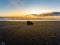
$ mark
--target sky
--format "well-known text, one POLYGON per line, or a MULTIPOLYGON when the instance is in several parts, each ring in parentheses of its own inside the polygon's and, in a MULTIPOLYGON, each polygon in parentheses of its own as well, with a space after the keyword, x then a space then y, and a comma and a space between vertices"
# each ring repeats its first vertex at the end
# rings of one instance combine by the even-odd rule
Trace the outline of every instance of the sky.
POLYGON ((54 12, 52 11, 60 12, 60 0, 0 0, 0 16, 17 16, 29 14, 38 14, 48 12, 54 12))

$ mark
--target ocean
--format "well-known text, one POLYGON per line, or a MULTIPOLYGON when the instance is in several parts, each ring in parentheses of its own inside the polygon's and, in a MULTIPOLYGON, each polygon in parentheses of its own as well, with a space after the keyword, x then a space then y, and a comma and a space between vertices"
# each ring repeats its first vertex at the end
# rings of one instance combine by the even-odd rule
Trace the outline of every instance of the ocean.
POLYGON ((16 18, 4 17, 0 17, 0 21, 60 21, 60 17, 56 18, 16 18))

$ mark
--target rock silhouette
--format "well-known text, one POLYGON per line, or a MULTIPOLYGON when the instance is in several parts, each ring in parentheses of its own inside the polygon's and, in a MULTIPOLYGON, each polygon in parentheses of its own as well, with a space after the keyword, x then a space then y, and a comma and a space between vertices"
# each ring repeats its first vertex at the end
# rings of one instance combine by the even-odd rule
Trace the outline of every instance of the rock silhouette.
POLYGON ((33 25, 33 22, 29 21, 27 21, 27 25, 33 25))

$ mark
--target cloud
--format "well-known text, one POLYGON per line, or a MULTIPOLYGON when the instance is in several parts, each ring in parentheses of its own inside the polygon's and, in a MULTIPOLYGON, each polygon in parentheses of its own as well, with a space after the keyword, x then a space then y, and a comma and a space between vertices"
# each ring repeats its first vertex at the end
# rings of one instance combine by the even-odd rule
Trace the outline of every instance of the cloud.
POLYGON ((23 6, 24 4, 24 2, 20 0, 10 0, 10 6, 13 8, 17 9, 23 6))

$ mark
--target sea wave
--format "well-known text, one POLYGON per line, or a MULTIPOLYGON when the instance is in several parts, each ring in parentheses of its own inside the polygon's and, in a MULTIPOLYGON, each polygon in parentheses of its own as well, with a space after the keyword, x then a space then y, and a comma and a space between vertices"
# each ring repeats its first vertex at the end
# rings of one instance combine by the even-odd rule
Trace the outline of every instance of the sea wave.
POLYGON ((0 21, 60 21, 60 18, 0 18, 0 21))

